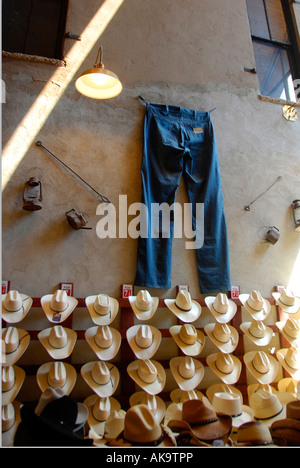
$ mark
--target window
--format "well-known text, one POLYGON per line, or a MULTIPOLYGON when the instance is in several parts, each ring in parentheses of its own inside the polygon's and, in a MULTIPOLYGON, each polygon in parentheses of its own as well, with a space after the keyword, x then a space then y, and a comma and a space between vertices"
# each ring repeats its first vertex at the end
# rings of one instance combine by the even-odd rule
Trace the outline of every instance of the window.
POLYGON ((57 59, 63 59, 63 46, 68 5, 68 0, 2 0, 2 49, 7 52, 27 54, 57 59))
POLYGON ((295 101, 296 98, 293 81, 300 77, 300 73, 299 68, 300 64, 299 55, 299 50, 297 46, 294 25, 291 8, 289 0, 246 0, 256 65, 261 94, 266 96, 288 100, 295 101))

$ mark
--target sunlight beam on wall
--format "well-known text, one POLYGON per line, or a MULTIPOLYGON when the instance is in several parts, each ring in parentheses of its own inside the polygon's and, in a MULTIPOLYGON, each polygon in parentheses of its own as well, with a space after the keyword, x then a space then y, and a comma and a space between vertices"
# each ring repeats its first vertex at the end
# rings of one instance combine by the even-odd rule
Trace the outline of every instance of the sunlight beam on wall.
POLYGON ((294 264, 292 273, 289 280, 288 287, 295 295, 300 296, 300 249, 299 249, 297 257, 294 264))

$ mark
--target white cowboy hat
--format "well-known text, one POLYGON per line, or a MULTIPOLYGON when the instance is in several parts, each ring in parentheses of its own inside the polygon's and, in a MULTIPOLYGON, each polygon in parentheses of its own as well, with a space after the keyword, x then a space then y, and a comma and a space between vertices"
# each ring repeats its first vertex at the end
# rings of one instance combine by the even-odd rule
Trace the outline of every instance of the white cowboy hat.
POLYGON ((88 409, 88 414, 87 421, 90 427, 95 431, 97 435, 104 435, 106 423, 112 411, 117 411, 121 410, 121 406, 119 402, 113 397, 101 397, 97 394, 93 394, 86 398, 83 403, 85 404, 88 409))
POLYGON ((21 403, 16 400, 6 405, 2 405, 2 426, 1 445, 5 447, 14 446, 14 439, 18 426, 21 421, 20 411, 21 403))
POLYGON ((174 314, 182 321, 188 323, 193 322, 199 318, 202 310, 201 305, 196 301, 191 299, 191 296, 188 290, 180 290, 177 295, 175 299, 164 299, 164 301, 169 310, 174 314))
POLYGON ((204 366, 200 361, 189 356, 179 356, 171 358, 169 363, 171 372, 174 378, 180 389, 187 391, 194 390, 200 383, 203 378, 204 374, 204 366))
POLYGON ((242 367, 241 362, 235 355, 231 354, 225 354, 220 351, 207 356, 206 361, 211 370, 225 383, 229 385, 231 384, 235 384, 239 379, 242 367))
POLYGON ((278 360, 284 368, 290 375, 292 377, 297 380, 300 380, 300 353, 299 349, 294 347, 289 347, 291 348, 283 348, 277 351, 276 354, 278 360))
POLYGON ((64 359, 69 356, 72 352, 74 348, 77 339, 77 335, 75 331, 69 328, 66 328, 60 325, 55 325, 43 330, 38 333, 38 338, 41 343, 46 350, 53 359, 59 360, 64 359))
POLYGON ((7 405, 13 402, 20 390, 24 382, 25 378, 25 371, 18 366, 14 365, 10 365, 2 367, 2 384, 1 391, 2 389, 1 397, 1 401, 2 405, 7 405))
POLYGON ((278 373, 279 367, 278 362, 274 356, 270 354, 263 351, 250 351, 244 354, 244 361, 248 370, 256 378, 258 382, 264 384, 268 384, 272 383, 275 379, 278 373))
POLYGON ((273 292, 272 294, 276 302, 283 311, 290 314, 297 313, 300 307, 300 298, 296 296, 295 296, 293 292, 287 289, 285 289, 281 292, 273 292))
POLYGON ((144 324, 142 325, 135 325, 129 328, 126 332, 127 340, 131 349, 134 353, 137 358, 143 360, 147 359, 151 359, 157 350, 161 342, 161 338, 162 336, 160 330, 153 326, 144 324))
POLYGON ((254 413, 254 419, 263 421, 269 427, 275 420, 280 419, 284 419, 286 415, 286 405, 283 405, 278 397, 277 393, 269 392, 261 389, 257 391, 252 393, 249 398, 249 405, 252 409, 254 413))
POLYGON ((202 392, 196 389, 195 389, 188 391, 183 390, 179 388, 176 388, 170 392, 170 397, 172 402, 175 403, 182 403, 187 400, 192 399, 200 399, 204 396, 202 392))
POLYGON ((61 389, 65 395, 69 395, 73 388, 76 382, 77 378, 77 374, 75 368, 71 364, 60 361, 51 361, 43 364, 38 368, 36 376, 38 385, 43 393, 49 386, 55 389, 61 389))
POLYGON ((3 365, 12 365, 16 363, 25 352, 29 344, 31 339, 30 334, 26 331, 22 329, 12 326, 8 326, 10 327, 5 328, 2 334, 2 359, 3 365))
POLYGON ((81 367, 81 375, 85 381, 89 386, 98 396, 103 397, 108 397, 112 396, 115 392, 119 383, 120 376, 119 371, 116 366, 108 362, 100 361, 92 361, 85 364, 81 367))
POLYGON ((205 342, 205 336, 201 329, 196 329, 194 325, 189 323, 186 323, 182 325, 177 325, 171 326, 169 330, 171 335, 176 343, 180 348, 184 354, 191 356, 196 356, 200 354, 204 346, 205 342))
POLYGON ((124 424, 126 413, 126 411, 122 409, 117 410, 112 410, 106 421, 105 426, 105 431, 103 435, 105 442, 109 442, 116 438, 124 429, 124 424))
POLYGON ((147 360, 136 360, 130 363, 127 367, 127 371, 129 375, 143 390, 152 395, 156 395, 162 391, 165 385, 166 381, 166 375, 165 371, 163 367, 158 361, 146 359, 147 360))
POLYGON ((146 290, 140 290, 136 296, 129 296, 128 298, 132 309, 136 317, 140 320, 148 320, 153 317, 158 307, 159 303, 159 297, 151 297, 150 293, 146 290))
POLYGON ((109 325, 115 318, 119 310, 119 303, 117 299, 111 297, 106 294, 100 294, 96 295, 93 295, 86 297, 85 302, 91 318, 95 324, 100 325, 109 325))
POLYGON ((101 325, 89 328, 85 332, 85 337, 87 342, 91 348, 95 353, 99 359, 104 361, 108 361, 114 358, 118 352, 121 345, 121 333, 117 330, 107 325, 101 325))
POLYGON ((25 318, 29 311, 32 305, 33 299, 27 295, 20 293, 16 290, 10 290, 6 295, 2 295, 2 318, 8 323, 16 323, 20 321, 25 318))
POLYGON ((236 387, 232 385, 228 385, 223 383, 218 383, 212 385, 206 389, 206 395, 210 402, 211 404, 215 393, 221 392, 223 393, 225 392, 231 394, 238 394, 241 400, 241 404, 243 404, 243 395, 241 391, 236 387))
POLYGON ((61 323, 67 319, 76 307, 78 303, 77 299, 71 296, 67 296, 67 292, 59 289, 53 294, 44 295, 41 299, 41 304, 42 308, 45 313, 48 320, 53 323, 61 323))
POLYGON ((235 349, 237 347, 239 338, 238 331, 232 326, 226 323, 215 322, 215 323, 208 324, 203 327, 207 335, 211 340, 222 352, 227 353, 232 353, 235 349))
POLYGON ((262 321, 266 319, 269 314, 271 310, 271 304, 267 299, 263 298, 260 292, 256 290, 252 290, 250 294, 240 294, 239 298, 243 305, 250 314, 254 319, 262 321))
POLYGON ((269 327, 265 325, 262 321, 253 319, 251 322, 245 322, 240 324, 240 328, 247 337, 254 343, 258 346, 265 346, 269 344, 273 336, 273 330, 269 327))
POLYGON ((182 406, 183 402, 171 402, 167 407, 163 423, 164 423, 165 426, 167 426, 169 421, 174 419, 176 420, 181 419, 182 415, 182 406))
POLYGON ((278 329, 290 344, 292 346, 296 347, 300 345, 300 320, 291 317, 286 320, 276 322, 276 325, 278 329))
POLYGON ((214 296, 208 296, 204 299, 206 304, 210 311, 213 315, 217 322, 226 323, 232 319, 236 313, 237 309, 237 305, 223 293, 218 293, 216 297, 214 296))
POLYGON ((242 424, 254 420, 254 411, 248 406, 242 404, 240 396, 236 393, 220 392, 216 392, 213 397, 212 405, 217 413, 222 413, 230 415, 232 418, 232 424, 233 430, 237 428, 242 424))
POLYGON ((159 424, 165 416, 166 409, 166 405, 164 401, 157 395, 151 395, 144 391, 139 391, 131 395, 129 399, 129 403, 131 407, 136 405, 143 404, 149 407, 151 411, 154 415, 159 424))

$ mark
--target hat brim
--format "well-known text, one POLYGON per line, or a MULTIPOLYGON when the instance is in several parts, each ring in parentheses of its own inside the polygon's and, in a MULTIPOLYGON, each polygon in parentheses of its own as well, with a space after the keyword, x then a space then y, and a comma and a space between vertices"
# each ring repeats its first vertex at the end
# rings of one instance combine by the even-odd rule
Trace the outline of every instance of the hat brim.
POLYGON ((268 356, 270 363, 270 367, 267 373, 263 374, 257 371, 253 365, 253 360, 255 355, 257 351, 250 351, 246 353, 245 352, 244 359, 243 357, 246 366, 249 371, 258 381, 259 382, 263 384, 268 384, 272 383, 275 379, 278 373, 279 368, 277 360, 273 356, 269 354, 268 356))
POLYGON ((67 296, 67 300, 68 304, 66 309, 64 311, 60 312, 54 311, 51 307, 51 302, 54 295, 53 294, 49 294, 44 296, 41 298, 41 305, 44 312, 48 320, 52 323, 61 323, 65 321, 71 314, 76 307, 78 303, 77 299, 71 296, 67 296))
MULTIPOLYGON (((31 338, 30 333, 25 330, 18 328, 16 328, 18 333, 19 341, 19 345, 15 351, 8 353, 4 353, 3 359, 5 360, 3 362, 6 366, 15 364, 25 352, 29 345, 31 338)), ((3 332, 4 334, 5 330, 5 328, 3 332)), ((4 344, 3 347, 5 346, 4 344)))
POLYGON ((136 304, 136 300, 137 296, 129 296, 128 299, 131 307, 135 315, 138 319, 143 321, 151 319, 155 313, 158 307, 159 303, 159 298, 157 297, 152 297, 152 304, 150 308, 146 310, 142 310, 138 308, 136 304))
POLYGON ((255 320, 258 320, 263 321, 267 318, 271 311, 271 306, 270 302, 266 299, 263 298, 263 306, 261 310, 257 311, 253 309, 248 305, 247 301, 250 296, 250 294, 240 294, 239 298, 242 303, 244 307, 255 320))
POLYGON ((280 363, 289 374, 292 377, 297 380, 300 380, 300 367, 297 369, 295 369, 289 366, 286 361, 286 356, 289 349, 290 348, 282 348, 276 352, 276 356, 278 360, 280 363))
MULTIPOLYGON (((88 409, 88 414, 87 421, 90 427, 93 428, 95 432, 99 435, 103 435, 105 431, 105 426, 107 418, 105 420, 101 421, 97 420, 94 416, 93 412, 93 408, 97 401, 100 397, 96 394, 93 394, 86 398, 83 403, 85 404, 88 409)), ((121 407, 120 403, 113 397, 108 397, 110 401, 110 415, 112 411, 118 411, 122 408, 121 407)))
POLYGON ((240 328, 243 332, 252 342, 258 346, 265 346, 269 344, 272 338, 273 334, 273 330, 269 327, 266 326, 265 330, 265 334, 262 338, 257 338, 251 334, 250 329, 252 322, 242 322, 244 323, 240 324, 240 328))
POLYGON ((20 293, 20 295, 22 302, 22 307, 20 311, 8 311, 4 306, 4 302, 6 295, 2 295, 2 319, 8 323, 17 323, 24 319, 28 313, 31 308, 33 303, 33 299, 27 295, 20 293))
MULTIPOLYGON (((166 405, 164 401, 158 395, 154 395, 154 396, 156 400, 157 407, 154 415, 158 423, 161 423, 165 415, 166 411, 166 405)), ((146 404, 147 406, 147 399, 146 401, 147 393, 148 392, 142 391, 138 391, 133 394, 129 397, 129 401, 130 407, 141 404, 146 404)))
POLYGON ((241 361, 234 355, 231 356, 233 360, 234 366, 232 372, 228 373, 224 373, 219 370, 216 365, 216 361, 219 353, 214 353, 208 356, 207 355, 206 361, 211 370, 225 383, 229 385, 231 384, 235 384, 238 380, 240 376, 242 367, 241 361))
POLYGON ((57 360, 64 359, 69 356, 72 352, 74 348, 77 338, 77 333, 73 330, 68 328, 64 328, 67 336, 67 343, 64 347, 60 348, 56 348, 51 345, 49 341, 50 331, 51 333, 52 327, 45 329, 38 333, 38 338, 41 343, 48 353, 52 358, 57 360))
POLYGON ((191 300, 191 309, 187 311, 184 311, 176 306, 176 299, 164 299, 164 301, 169 310, 183 322, 187 323, 191 323, 198 319, 200 317, 202 310, 201 305, 197 302, 195 300, 191 300))
POLYGON ((239 337, 238 332, 235 328, 230 325, 229 326, 230 332, 231 330, 231 335, 228 341, 224 343, 220 341, 214 336, 213 332, 215 327, 214 323, 210 324, 204 325, 204 329, 207 335, 210 339, 221 351, 225 353, 229 353, 233 352, 236 348, 238 344, 239 337))
POLYGON ((113 322, 117 315, 119 310, 119 303, 117 299, 110 297, 109 298, 111 309, 110 313, 103 315, 100 314, 95 310, 94 305, 98 295, 92 295, 85 298, 85 302, 91 318, 94 323, 98 325, 108 325, 113 322))
POLYGON ((120 348, 122 339, 121 334, 119 331, 111 327, 110 328, 112 335, 112 345, 108 348, 102 348, 98 346, 95 340, 95 337, 97 333, 98 326, 94 326, 96 327, 91 327, 85 331, 85 337, 87 342, 91 348, 95 353, 99 359, 105 361, 110 360, 114 358, 118 352, 120 348))
MULTIPOLYGON (((39 367, 36 374, 37 382, 42 392, 43 392, 49 387, 51 387, 48 380, 48 375, 53 362, 46 362, 39 367)), ((66 395, 69 395, 73 388, 76 382, 77 378, 77 374, 75 368, 71 364, 64 362, 64 364, 66 371, 66 380, 63 387, 58 387, 63 390, 66 395)))
POLYGON ((300 298, 296 297, 295 298, 295 302, 294 304, 290 306, 286 304, 285 304, 280 300, 281 294, 282 293, 274 292, 272 294, 278 306, 285 312, 289 314, 294 314, 298 312, 300 308, 300 298))
POLYGON ((120 375, 117 367, 110 363, 106 363, 110 371, 110 380, 105 384, 97 384, 92 377, 92 371, 93 367, 97 361, 92 361, 87 363, 82 366, 80 371, 82 376, 85 381, 89 386, 98 396, 103 397, 109 397, 113 395, 116 390, 119 383, 120 375))
POLYGON ((135 382, 139 386, 148 393, 152 395, 156 395, 162 391, 165 385, 166 381, 166 374, 164 369, 162 365, 157 361, 151 360, 152 364, 156 367, 157 372, 157 376, 154 382, 148 383, 143 381, 138 374, 138 370, 140 362, 140 360, 136 360, 132 362, 127 366, 127 371, 129 375, 135 382))
POLYGON ((24 370, 18 366, 14 365, 13 366, 15 377, 15 379, 13 387, 9 390, 7 391, 3 391, 3 385, 2 383, 1 404, 4 406, 8 405, 8 404, 13 402, 17 396, 24 382, 25 378, 26 375, 24 370))
POLYGON ((202 330, 196 328, 197 335, 197 339, 195 343, 190 345, 187 344, 182 341, 179 335, 182 327, 182 325, 172 325, 169 330, 171 335, 183 353, 189 356, 198 356, 201 352, 204 346, 205 342, 205 336, 202 330))
POLYGON ((142 360, 149 359, 154 355, 158 348, 161 342, 162 335, 159 329, 153 326, 148 325, 152 332, 153 339, 151 345, 147 348, 141 348, 136 342, 136 336, 140 325, 134 325, 127 330, 126 333, 127 340, 130 347, 137 358, 142 360))
POLYGON ((204 299, 208 308, 218 323, 227 323, 232 320, 232 319, 235 315, 237 311, 237 306, 233 301, 229 299, 228 302, 228 309, 226 313, 220 313, 216 311, 213 305, 216 298, 215 296, 208 296, 204 299))
POLYGON ((185 391, 194 390, 200 383, 204 376, 204 367, 201 362, 197 360, 192 358, 194 363, 195 368, 195 372, 192 378, 186 379, 180 374, 179 370, 180 362, 185 358, 181 356, 171 358, 169 363, 170 365, 170 369, 174 378, 180 389, 185 391))

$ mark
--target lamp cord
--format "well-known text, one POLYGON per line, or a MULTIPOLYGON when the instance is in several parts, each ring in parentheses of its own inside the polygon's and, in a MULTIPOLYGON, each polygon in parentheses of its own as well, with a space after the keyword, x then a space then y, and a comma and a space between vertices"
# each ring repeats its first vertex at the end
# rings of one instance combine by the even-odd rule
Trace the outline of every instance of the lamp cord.
POLYGON ((249 205, 244 206, 244 208, 246 211, 250 211, 250 206, 258 199, 271 189, 276 183, 282 179, 282 176, 278 176, 276 180, 262 193, 255 198, 249 205))

